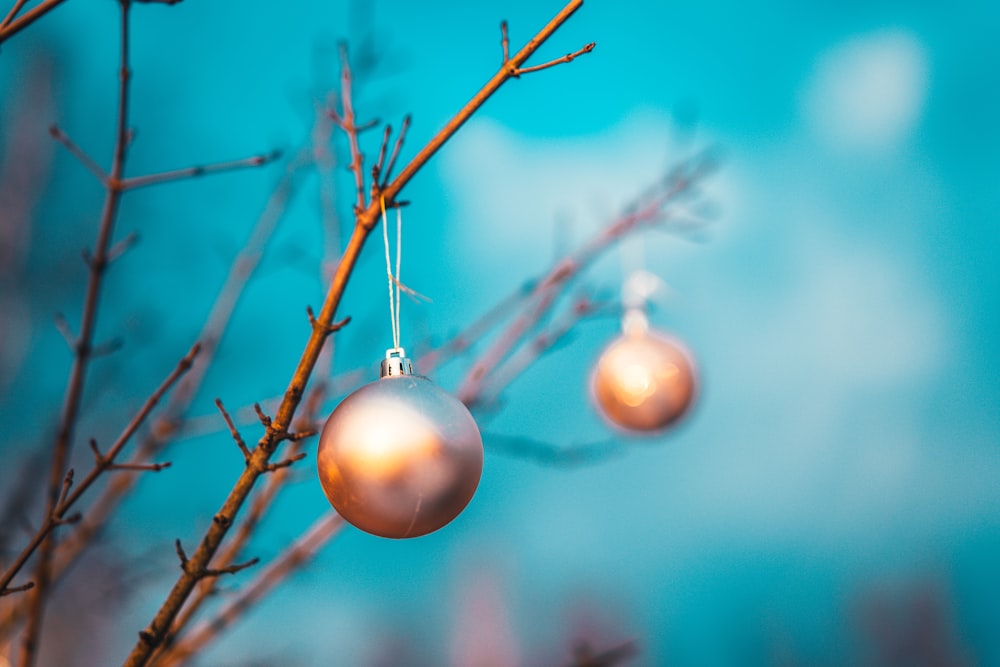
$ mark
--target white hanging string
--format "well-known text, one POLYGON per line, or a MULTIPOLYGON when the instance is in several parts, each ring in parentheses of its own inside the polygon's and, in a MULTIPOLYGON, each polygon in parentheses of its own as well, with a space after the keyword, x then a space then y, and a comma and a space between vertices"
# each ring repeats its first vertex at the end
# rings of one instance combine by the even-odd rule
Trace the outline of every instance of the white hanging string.
POLYGON ((380 198, 382 218, 383 236, 388 284, 390 320, 394 350, 400 350, 400 284, 399 280, 401 261, 401 210, 397 207, 395 278, 393 275, 390 254, 387 218, 384 197, 380 198))

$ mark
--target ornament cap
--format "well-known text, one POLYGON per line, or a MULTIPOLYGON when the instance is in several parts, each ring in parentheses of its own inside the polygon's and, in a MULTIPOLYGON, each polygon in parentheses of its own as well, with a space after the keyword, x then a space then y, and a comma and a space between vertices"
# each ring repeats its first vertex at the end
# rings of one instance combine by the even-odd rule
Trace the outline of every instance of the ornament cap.
POLYGON ((645 335, 649 329, 649 323, 646 315, 642 308, 630 307, 625 310, 622 320, 622 330, 627 335, 645 335))
POLYGON ((405 350, 400 347, 398 348, 391 348, 387 350, 385 359, 381 361, 380 374, 380 379, 410 375, 413 375, 413 367, 412 363, 405 355, 405 350))

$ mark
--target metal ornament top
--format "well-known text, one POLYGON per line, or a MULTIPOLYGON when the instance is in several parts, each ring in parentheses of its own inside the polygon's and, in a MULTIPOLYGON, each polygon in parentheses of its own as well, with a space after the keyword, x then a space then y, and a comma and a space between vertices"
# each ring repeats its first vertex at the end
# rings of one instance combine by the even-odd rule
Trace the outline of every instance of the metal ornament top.
POLYGON ((400 347, 387 349, 385 360, 382 360, 380 370, 380 379, 413 375, 413 367, 412 363, 405 355, 405 350, 400 347))

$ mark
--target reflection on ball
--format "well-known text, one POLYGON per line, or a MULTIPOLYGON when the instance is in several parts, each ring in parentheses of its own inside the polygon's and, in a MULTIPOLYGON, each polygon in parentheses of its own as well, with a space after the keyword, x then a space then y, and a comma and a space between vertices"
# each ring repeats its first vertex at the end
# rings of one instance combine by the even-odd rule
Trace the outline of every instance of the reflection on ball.
POLYGON ((632 431, 652 433, 665 429, 683 416, 690 406, 695 392, 695 379, 693 363, 689 354, 678 341, 658 333, 644 330, 626 333, 608 345, 599 359, 594 370, 591 383, 593 399, 603 416, 613 425, 632 431))
POLYGON ((416 537, 439 529, 455 518, 470 501, 479 483, 483 464, 483 445, 477 425, 465 405, 422 376, 404 375, 382 378, 363 387, 344 399, 329 417, 322 432, 318 449, 318 470, 321 483, 329 501, 345 520, 364 531, 388 538, 416 537))

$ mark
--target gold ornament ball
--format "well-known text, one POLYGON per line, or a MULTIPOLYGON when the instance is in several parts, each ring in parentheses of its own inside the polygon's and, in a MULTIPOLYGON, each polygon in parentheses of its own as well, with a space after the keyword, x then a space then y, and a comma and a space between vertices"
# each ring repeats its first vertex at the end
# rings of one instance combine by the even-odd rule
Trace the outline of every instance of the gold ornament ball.
POLYGON ((679 342, 667 336, 647 330, 626 332, 607 346, 598 360, 593 372, 591 386, 593 399, 602 415, 614 426, 633 432, 656 433, 677 422, 690 408, 696 389, 695 369, 691 356, 679 342))
POLYGON ((344 519, 363 531, 387 538, 411 538, 431 533, 452 521, 469 503, 479 483, 483 465, 483 447, 478 427, 466 407, 450 394, 421 376, 402 375, 383 378, 364 386, 344 399, 328 418, 321 435, 318 450, 318 470, 321 483, 328 500, 344 519))

